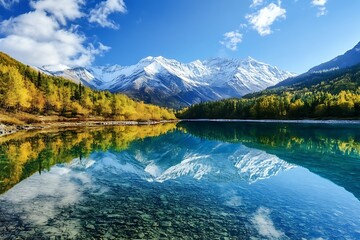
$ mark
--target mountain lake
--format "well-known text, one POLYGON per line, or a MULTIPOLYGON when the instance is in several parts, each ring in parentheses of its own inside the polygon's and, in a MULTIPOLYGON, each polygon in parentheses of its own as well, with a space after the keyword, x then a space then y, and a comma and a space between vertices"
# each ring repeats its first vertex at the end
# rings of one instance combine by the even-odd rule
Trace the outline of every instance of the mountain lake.
POLYGON ((21 132, 0 138, 0 239, 360 239, 360 124, 331 123, 221 122, 200 121, 161 124, 157 125, 73 128, 21 132))

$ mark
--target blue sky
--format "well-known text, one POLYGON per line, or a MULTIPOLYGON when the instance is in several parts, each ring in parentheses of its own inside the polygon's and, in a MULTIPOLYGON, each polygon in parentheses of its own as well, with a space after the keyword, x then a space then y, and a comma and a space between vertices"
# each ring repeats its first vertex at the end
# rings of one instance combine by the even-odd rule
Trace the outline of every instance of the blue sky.
POLYGON ((350 0, 194 0, 105 0, 101 1, 67 0, 0 0, 0 50, 5 52, 30 65, 64 64, 69 65, 102 65, 111 64, 130 65, 149 55, 171 58, 184 62, 215 57, 244 58, 248 56, 293 72, 301 73, 316 65, 345 52, 360 41, 359 19, 360 1, 350 0))

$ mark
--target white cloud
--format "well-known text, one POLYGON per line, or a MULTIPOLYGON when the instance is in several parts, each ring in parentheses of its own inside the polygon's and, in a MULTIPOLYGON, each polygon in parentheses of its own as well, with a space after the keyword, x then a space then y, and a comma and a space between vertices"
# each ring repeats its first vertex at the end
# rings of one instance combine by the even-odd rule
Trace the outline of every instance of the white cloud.
POLYGON ((59 28, 58 23, 51 18, 47 16, 46 12, 40 11, 35 11, 27 13, 18 16, 18 17, 8 19, 1 22, 0 27, 0 31, 3 33, 11 35, 11 34, 16 35, 21 35, 33 38, 43 38, 51 36, 54 32, 55 29, 59 28))
POLYGON ((77 25, 72 25, 67 28, 67 22, 80 18, 84 15, 80 10, 84 0, 40 0, 31 2, 31 7, 35 10, 0 22, 0 32, 4 34, 5 38, 0 38, 0 50, 7 53, 25 63, 34 66, 50 65, 65 64, 71 66, 84 66, 88 65, 94 60, 95 56, 109 50, 109 48, 101 44, 95 48, 93 44, 88 44, 86 36, 77 32, 77 25))
POLYGON ((319 7, 319 10, 317 14, 318 17, 326 15, 328 11, 327 11, 326 7, 319 7))
POLYGON ((276 20, 286 18, 286 10, 282 8, 281 9, 280 2, 279 1, 279 5, 272 3, 256 12, 257 13, 247 15, 246 18, 252 27, 254 29, 262 36, 268 35, 272 33, 271 26, 276 20))
POLYGON ((324 6, 327 2, 327 0, 312 0, 312 4, 315 6, 324 6))
POLYGON ((19 0, 0 0, 0 5, 4 7, 5 8, 9 8, 14 4, 19 2, 19 0))
MULTIPOLYGON (((82 199, 84 191, 95 188, 91 181, 90 176, 80 171, 74 171, 67 167, 63 167, 53 166, 51 171, 40 174, 35 174, 19 183, 4 194, 0 196, 0 200, 12 207, 8 211, 14 214, 21 216, 22 220, 28 224, 40 228, 45 227, 49 220, 56 221, 51 224, 60 224, 56 220, 56 218, 60 212, 59 210, 77 203, 82 199)), ((81 226, 77 223, 76 226, 66 225, 72 230, 75 231, 81 226)), ((73 224, 78 222, 70 221, 73 224)))
POLYGON ((243 23, 242 24, 241 23, 239 27, 242 29, 249 27, 246 25, 248 24, 243 23))
POLYGON ((264 0, 252 0, 252 5, 251 3, 250 7, 254 8, 259 6, 263 4, 264 2, 264 0))
POLYGON ((276 229, 273 222, 270 217, 270 210, 266 208, 260 207, 254 215, 250 222, 252 222, 259 233, 259 234, 268 239, 278 239, 282 237, 284 237, 284 233, 276 229))
POLYGON ((319 17, 327 14, 327 10, 325 6, 327 2, 327 0, 312 0, 312 5, 318 8, 318 11, 317 16, 319 17))
POLYGON ((243 35, 237 30, 229 32, 228 32, 223 35, 224 37, 222 41, 220 41, 220 44, 224 45, 227 48, 233 51, 236 51, 237 49, 238 44, 241 43, 243 35))
POLYGON ((96 5, 94 9, 90 11, 89 22, 93 23, 97 23, 101 26, 103 27, 107 27, 117 29, 118 25, 108 19, 108 16, 113 13, 120 12, 120 13, 124 13, 127 11, 126 8, 125 4, 123 0, 106 0, 96 5))
POLYGON ((65 25, 67 19, 70 20, 74 20, 83 16, 83 15, 80 10, 81 5, 83 5, 85 1, 81 0, 40 0, 36 1, 32 0, 30 4, 33 8, 39 11, 43 11, 47 12, 56 18, 61 24, 65 25))

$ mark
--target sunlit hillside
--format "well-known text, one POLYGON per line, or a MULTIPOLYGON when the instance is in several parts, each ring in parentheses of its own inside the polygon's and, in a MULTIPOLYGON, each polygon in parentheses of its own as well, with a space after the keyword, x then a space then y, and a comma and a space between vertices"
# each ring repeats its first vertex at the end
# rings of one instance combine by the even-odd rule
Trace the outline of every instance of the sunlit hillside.
POLYGON ((145 104, 142 102, 137 102, 122 94, 112 94, 106 91, 96 91, 84 86, 76 84, 64 78, 45 75, 17 61, 4 53, 0 53, 0 122, 18 124, 17 119, 25 116, 23 120, 30 122, 36 122, 39 115, 46 115, 59 116, 69 118, 87 118, 101 117, 102 120, 138 120, 138 121, 175 119, 174 115, 170 110, 153 105, 145 104), (31 117, 26 114, 36 115, 31 117), (15 117, 6 117, 10 115, 15 117))

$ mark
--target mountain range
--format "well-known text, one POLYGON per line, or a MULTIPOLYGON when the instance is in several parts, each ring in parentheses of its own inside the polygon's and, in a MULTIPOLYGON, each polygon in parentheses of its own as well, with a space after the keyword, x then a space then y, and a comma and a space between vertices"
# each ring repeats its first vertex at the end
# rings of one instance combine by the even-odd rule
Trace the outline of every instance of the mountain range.
POLYGON ((234 98, 194 105, 177 113, 177 118, 194 119, 315 119, 360 119, 360 43, 344 54, 326 63, 318 65, 307 72, 298 76, 291 77, 279 83, 264 90, 246 95, 241 98, 234 98))
POLYGON ((136 99, 166 107, 179 108, 206 101, 212 101, 227 98, 240 97, 247 94, 263 90, 295 75, 295 74, 285 71, 273 66, 257 61, 250 57, 242 60, 236 59, 215 58, 202 61, 198 60, 188 63, 182 63, 172 59, 168 59, 160 56, 158 57, 147 57, 141 60, 136 65, 126 66, 115 65, 111 66, 95 66, 86 68, 80 67, 72 68, 63 65, 51 66, 43 66, 39 68, 42 72, 52 75, 65 77, 74 81, 98 90, 108 90, 114 93, 120 92, 136 99))

